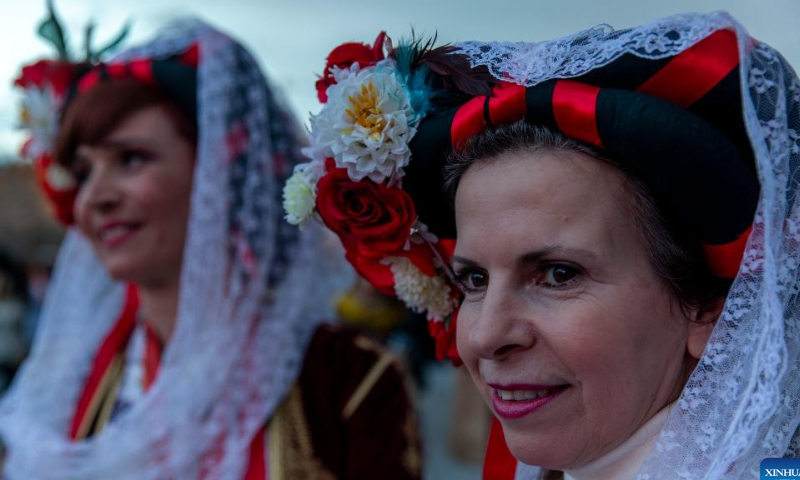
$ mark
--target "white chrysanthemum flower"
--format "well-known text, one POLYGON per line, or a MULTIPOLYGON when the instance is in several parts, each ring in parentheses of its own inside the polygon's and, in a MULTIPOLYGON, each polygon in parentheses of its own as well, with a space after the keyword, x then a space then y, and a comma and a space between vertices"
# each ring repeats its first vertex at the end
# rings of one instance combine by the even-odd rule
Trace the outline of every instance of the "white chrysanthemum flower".
POLYGON ((409 142, 415 134, 419 121, 411 106, 408 89, 397 76, 393 60, 385 60, 378 63, 375 67, 361 70, 357 67, 333 71, 338 83, 327 89, 328 100, 319 115, 311 117, 311 134, 322 154, 335 160, 337 167, 346 168, 351 179, 358 181, 366 177, 376 182, 382 182, 389 177, 402 175, 402 169, 410 160, 409 142))
POLYGON ((34 159, 52 150, 58 130, 58 107, 56 97, 50 89, 28 88, 25 92, 22 102, 20 116, 21 123, 20 127, 29 131, 31 140, 26 151, 28 158, 34 159))
POLYGON ((283 190, 283 206, 286 213, 285 218, 289 224, 304 226, 315 210, 316 196, 316 185, 321 175, 316 161, 304 164, 298 165, 293 174, 287 181, 283 190))
POLYGON ((453 312, 453 304, 449 285, 440 276, 430 277, 421 272, 410 260, 400 257, 389 257, 384 261, 389 265, 394 277, 394 288, 398 298, 414 311, 418 313, 426 310, 428 319, 443 320, 453 312))

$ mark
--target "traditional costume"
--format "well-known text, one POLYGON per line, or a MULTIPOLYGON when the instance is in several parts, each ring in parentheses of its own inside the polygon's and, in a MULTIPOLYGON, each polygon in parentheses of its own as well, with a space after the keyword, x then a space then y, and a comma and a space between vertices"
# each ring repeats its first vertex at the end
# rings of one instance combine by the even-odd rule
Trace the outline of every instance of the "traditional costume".
POLYGON ((224 479, 234 480, 420 478, 420 460, 414 416, 398 363, 375 342, 352 331, 320 323, 332 315, 332 296, 353 281, 318 227, 299 230, 284 223, 280 206, 281 187, 300 157, 301 132, 249 53, 238 42, 198 21, 184 21, 167 28, 150 44, 127 51, 105 65, 68 65, 43 61, 26 69, 17 84, 26 89, 26 106, 49 105, 56 125, 36 131, 24 151, 39 168, 41 180, 63 220, 69 221, 76 186, 49 156, 60 110, 69 99, 99 82, 130 77, 159 86, 197 121, 199 135, 175 330, 168 344, 162 346, 139 309, 136 287, 111 280, 84 238, 71 229, 61 249, 32 353, 0 406, 0 436, 8 451, 1 477, 11 480, 76 479, 185 480, 224 479))
MULTIPOLYGON (((720 279, 734 279, 727 301, 702 358, 675 405, 658 415, 656 426, 635 435, 636 448, 624 449, 626 479, 757 479, 761 460, 768 457, 795 457, 800 449, 800 322, 797 300, 800 287, 800 205, 797 194, 800 183, 800 82, 790 66, 770 47, 755 40, 726 13, 677 15, 622 32, 603 26, 560 39, 535 44, 472 42, 437 48, 422 42, 387 43, 382 33, 374 46, 347 43, 333 51, 318 86, 324 107, 312 120, 313 160, 294 175, 315 189, 314 203, 306 210, 288 207, 290 221, 301 222, 314 212, 341 238, 351 264, 374 285, 426 313, 442 353, 457 354, 452 341, 459 296, 447 263, 456 231, 453 211, 443 191, 443 168, 448 155, 482 130, 522 120, 542 125, 600 149, 651 187, 664 215, 681 225, 704 249, 710 272, 720 279), (638 460, 631 470, 630 451, 638 460)), ((544 472, 516 461, 506 449, 501 429, 495 428, 490 437, 484 477, 490 479, 539 478, 544 472)), ((567 478, 580 478, 584 472, 566 472, 567 478)))

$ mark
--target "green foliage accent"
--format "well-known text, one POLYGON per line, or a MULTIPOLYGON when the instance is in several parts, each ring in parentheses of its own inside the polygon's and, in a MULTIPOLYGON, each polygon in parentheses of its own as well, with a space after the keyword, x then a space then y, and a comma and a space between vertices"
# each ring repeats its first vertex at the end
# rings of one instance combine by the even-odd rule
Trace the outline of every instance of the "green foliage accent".
MULTIPOLYGON (((39 25, 37 29, 37 34, 49 43, 53 45, 57 52, 60 60, 69 61, 74 61, 71 57, 69 51, 64 29, 55 11, 53 0, 47 0, 47 16, 39 25)), ((130 33, 132 22, 126 21, 121 30, 109 43, 95 51, 92 46, 96 25, 94 21, 90 21, 86 26, 84 30, 84 36, 83 49, 84 57, 83 61, 90 63, 95 63, 101 60, 103 56, 111 52, 119 47, 130 33)))
POLYGON ((92 61, 99 61, 102 57, 104 55, 111 52, 120 46, 128 35, 132 26, 132 22, 129 19, 123 26, 123 27, 116 37, 103 47, 87 56, 87 60, 92 61))
POLYGON ((84 55, 87 60, 92 57, 92 51, 91 49, 92 39, 95 27, 95 21, 91 20, 86 26, 84 32, 84 55))
POLYGON ((68 48, 63 28, 56 14, 52 0, 47 0, 47 4, 48 16, 39 25, 37 31, 38 35, 53 45, 57 51, 61 60, 70 60, 68 48))

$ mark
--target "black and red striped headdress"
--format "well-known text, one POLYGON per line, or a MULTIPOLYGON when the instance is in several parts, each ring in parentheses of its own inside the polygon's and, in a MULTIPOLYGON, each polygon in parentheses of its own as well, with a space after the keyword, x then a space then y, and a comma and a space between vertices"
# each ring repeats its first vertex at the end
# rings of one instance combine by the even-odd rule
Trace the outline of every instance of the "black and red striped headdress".
POLYGON ((627 54, 602 67, 576 78, 550 80, 531 87, 502 82, 495 86, 491 95, 476 96, 460 105, 424 119, 410 145, 414 160, 405 170, 404 189, 414 198, 420 218, 438 236, 448 238, 455 236, 454 217, 441 191, 443 163, 450 151, 485 129, 521 120, 555 129, 569 137, 600 148, 643 180, 703 244, 709 266, 716 276, 732 279, 737 273, 754 217, 759 191, 752 152, 742 117, 738 45, 735 34, 728 30, 719 30, 678 55, 657 60, 647 59, 627 54))

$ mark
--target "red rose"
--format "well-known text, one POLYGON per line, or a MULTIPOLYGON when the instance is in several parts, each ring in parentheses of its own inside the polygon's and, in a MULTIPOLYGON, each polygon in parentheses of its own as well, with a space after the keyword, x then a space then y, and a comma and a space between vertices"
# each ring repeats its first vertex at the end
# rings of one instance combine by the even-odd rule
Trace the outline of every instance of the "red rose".
POLYGON ((428 245, 409 242, 411 229, 417 218, 414 205, 410 196, 402 189, 372 182, 368 180, 354 181, 349 178, 347 170, 331 167, 317 184, 317 210, 326 225, 339 236, 346 251, 346 257, 358 273, 380 292, 389 295, 394 295, 394 280, 390 266, 384 261, 389 257, 403 257, 409 259, 424 275, 436 276, 433 253, 428 245))
POLYGON ((349 68, 352 64, 357 62, 361 68, 370 67, 385 58, 383 48, 386 37, 385 31, 380 33, 372 46, 361 43, 354 42, 342 44, 334 49, 328 56, 325 68, 321 77, 316 81, 316 88, 318 93, 318 97, 321 103, 327 103, 327 96, 326 92, 328 87, 336 83, 331 72, 332 67, 345 68, 349 68))
POLYGON ((54 60, 41 60, 33 64, 23 67, 21 74, 14 82, 14 85, 24 88, 36 87, 41 88, 49 84, 57 96, 62 96, 68 91, 74 79, 75 66, 69 62, 54 60))
POLYGON ((411 229, 417 218, 413 201, 405 191, 399 188, 375 183, 369 180, 354 181, 349 178, 346 169, 331 169, 317 184, 317 209, 325 224, 338 235, 349 250, 356 250, 359 255, 385 257, 403 250, 408 242, 411 229))

